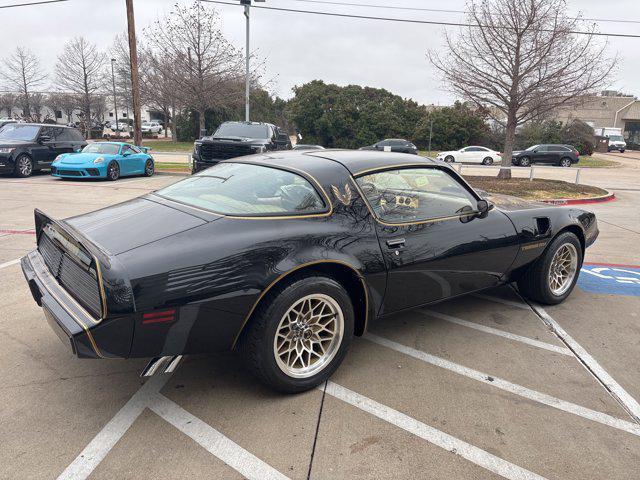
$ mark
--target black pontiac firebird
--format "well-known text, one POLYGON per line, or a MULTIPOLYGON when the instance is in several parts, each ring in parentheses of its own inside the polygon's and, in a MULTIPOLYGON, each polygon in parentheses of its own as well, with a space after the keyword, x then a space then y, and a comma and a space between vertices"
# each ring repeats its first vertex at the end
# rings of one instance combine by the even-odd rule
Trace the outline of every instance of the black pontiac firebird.
POLYGON ((454 170, 439 162, 404 154, 375 152, 326 150, 305 152, 274 152, 228 160, 144 197, 64 220, 53 220, 36 209, 37 248, 22 259, 22 267, 36 302, 42 306, 49 324, 76 356, 84 358, 152 358, 144 374, 174 369, 182 355, 225 349, 240 349, 249 369, 266 383, 281 391, 296 392, 311 388, 328 378, 342 362, 353 336, 364 334, 371 319, 510 282, 517 282, 520 292, 538 302, 553 304, 565 300, 576 283, 585 250, 599 235, 594 214, 580 209, 514 202, 498 208, 478 195, 454 170))

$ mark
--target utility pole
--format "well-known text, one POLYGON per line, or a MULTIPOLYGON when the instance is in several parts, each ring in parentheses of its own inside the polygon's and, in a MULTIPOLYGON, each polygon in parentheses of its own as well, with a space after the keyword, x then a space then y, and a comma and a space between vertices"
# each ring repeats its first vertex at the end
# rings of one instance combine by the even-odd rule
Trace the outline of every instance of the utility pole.
POLYGON ((115 131, 117 135, 118 129, 118 114, 117 109, 116 88, 115 81, 114 64, 116 63, 116 59, 115 58, 111 58, 112 79, 113 89, 114 113, 115 111, 115 131))
POLYGON ((433 124, 433 120, 431 117, 430 122, 429 140, 428 149, 429 153, 427 154, 430 155, 431 153, 431 146, 432 136, 433 124))
POLYGON ((132 95, 132 99, 134 114, 134 142, 138 147, 142 144, 141 121, 141 112, 138 69, 138 63, 134 16, 133 5, 133 0, 126 0, 127 20, 128 28, 129 51, 131 71, 132 95))

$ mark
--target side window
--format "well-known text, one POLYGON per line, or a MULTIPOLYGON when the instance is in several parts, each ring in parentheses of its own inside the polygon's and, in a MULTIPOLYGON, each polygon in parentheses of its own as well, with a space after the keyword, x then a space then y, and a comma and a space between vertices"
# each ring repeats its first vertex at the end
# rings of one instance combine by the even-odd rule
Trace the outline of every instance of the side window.
POLYGON ((538 152, 546 152, 553 151, 553 147, 547 146, 539 146, 537 149, 538 152))
POLYGON ((370 174, 357 178, 357 182, 366 197, 367 201, 378 218, 384 221, 392 223, 404 223, 448 217, 465 215, 476 210, 476 200, 471 193, 454 178, 444 171, 436 168, 413 168, 390 170, 370 174))
POLYGON ((50 141, 54 141, 56 140, 55 136, 55 132, 53 127, 42 127, 40 130, 39 137, 43 137, 46 136, 50 138, 49 142, 50 141))
POLYGON ((72 130, 67 128, 63 128, 65 129, 60 129, 60 133, 57 139, 59 141, 72 142, 76 142, 77 140, 72 130))
POLYGON ((130 146, 126 145, 124 146, 123 146, 121 151, 121 155, 124 155, 125 153, 130 154, 136 153, 135 152, 130 146))
POLYGON ((69 128, 71 129, 67 129, 71 136, 73 141, 78 142, 84 142, 84 138, 81 133, 77 130, 73 128, 69 128))

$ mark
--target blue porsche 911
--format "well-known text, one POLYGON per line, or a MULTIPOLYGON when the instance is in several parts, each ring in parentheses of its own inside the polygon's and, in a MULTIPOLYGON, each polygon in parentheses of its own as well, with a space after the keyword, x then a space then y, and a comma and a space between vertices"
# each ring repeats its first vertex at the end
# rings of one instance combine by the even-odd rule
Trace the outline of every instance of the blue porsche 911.
POLYGON ((111 181, 115 181, 122 176, 141 175, 150 176, 154 175, 154 161, 152 156, 147 153, 150 148, 144 147, 138 147, 127 143, 117 142, 95 142, 88 145, 78 152, 60 154, 51 165, 51 172, 53 176, 64 178, 105 178, 111 181))

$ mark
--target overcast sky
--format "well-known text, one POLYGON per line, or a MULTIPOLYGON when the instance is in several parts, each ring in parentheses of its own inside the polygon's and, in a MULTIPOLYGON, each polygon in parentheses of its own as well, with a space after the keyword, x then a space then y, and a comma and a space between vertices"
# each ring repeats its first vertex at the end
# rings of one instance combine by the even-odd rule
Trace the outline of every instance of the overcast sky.
MULTIPOLYGON (((435 71, 426 59, 425 51, 442 47, 444 27, 330 17, 252 9, 252 49, 266 59, 266 77, 274 80, 272 90, 281 97, 290 98, 292 87, 314 79, 342 85, 353 84, 381 87, 424 104, 449 104, 453 97, 443 89, 435 71)), ((3 58, 18 45, 26 46, 39 55, 44 66, 51 71, 65 41, 74 36, 84 36, 105 50, 111 45, 114 35, 126 29, 125 0, 71 0, 65 3, 5 9, 0 9, 0 42, 3 58)), ((385 9, 311 4, 293 0, 268 0, 262 5, 309 10, 320 10, 354 14, 443 21, 462 21, 463 14, 389 10, 385 9)), ((618 53, 622 62, 612 83, 613 88, 640 96, 640 39, 609 38, 609 51, 612 57, 618 53)), ((585 17, 632 20, 640 20, 640 0, 568 0, 571 13, 582 11, 585 17)), ((237 46, 244 46, 244 19, 241 7, 207 4, 217 9, 221 16, 223 33, 237 46)), ((176 0, 134 0, 137 28, 138 32, 171 9, 176 0)), ((380 4, 454 10, 464 10, 465 0, 395 0, 343 0, 351 3, 380 4)), ((603 22, 598 25, 601 32, 640 33, 640 24, 603 22)), ((33 0, 0 0, 0 6, 33 0)))

